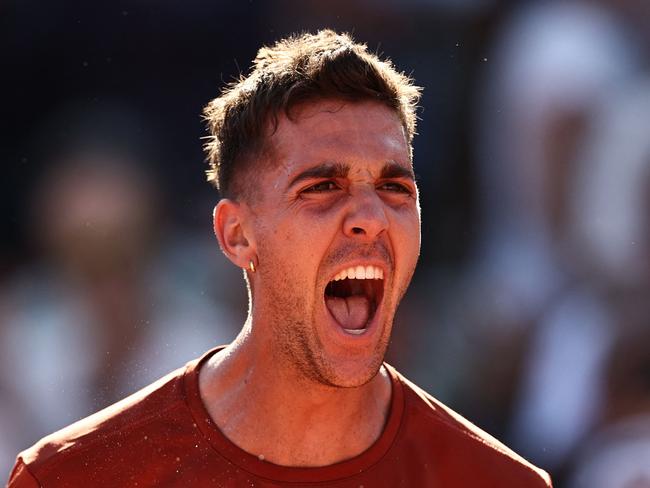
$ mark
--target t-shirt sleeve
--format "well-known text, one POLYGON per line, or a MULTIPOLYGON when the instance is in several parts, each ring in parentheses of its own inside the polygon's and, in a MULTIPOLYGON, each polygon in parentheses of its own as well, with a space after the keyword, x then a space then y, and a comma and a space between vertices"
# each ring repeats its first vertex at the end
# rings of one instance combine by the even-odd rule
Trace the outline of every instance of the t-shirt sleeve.
POLYGON ((31 473, 21 458, 19 457, 13 469, 6 488, 40 488, 40 485, 35 477, 31 473))

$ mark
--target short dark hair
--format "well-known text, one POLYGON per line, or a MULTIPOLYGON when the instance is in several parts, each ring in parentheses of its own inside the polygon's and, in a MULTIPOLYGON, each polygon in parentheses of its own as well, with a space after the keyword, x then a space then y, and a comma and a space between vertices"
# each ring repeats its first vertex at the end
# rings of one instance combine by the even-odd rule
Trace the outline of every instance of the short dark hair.
POLYGON ((223 197, 238 198, 244 189, 237 182, 237 176, 243 173, 257 156, 264 154, 269 122, 275 130, 281 111, 291 120, 291 109, 301 102, 323 99, 337 99, 353 101, 377 100, 396 111, 404 127, 410 145, 415 134, 416 124, 416 106, 420 97, 420 88, 414 85, 410 77, 396 70, 389 60, 383 60, 368 51, 366 45, 357 43, 347 33, 339 34, 331 30, 323 30, 313 34, 295 35, 259 49, 251 73, 228 85, 221 94, 205 107, 204 114, 210 133, 205 148, 210 168, 206 171, 209 180, 219 189, 223 197))

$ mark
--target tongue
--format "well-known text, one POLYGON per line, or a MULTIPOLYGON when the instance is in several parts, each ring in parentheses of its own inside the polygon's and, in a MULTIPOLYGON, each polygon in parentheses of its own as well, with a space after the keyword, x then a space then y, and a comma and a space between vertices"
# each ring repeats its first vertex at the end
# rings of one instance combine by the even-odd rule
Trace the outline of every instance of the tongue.
POLYGON ((344 298, 334 297, 326 297, 326 303, 328 308, 336 320, 343 328, 350 329, 363 329, 368 320, 370 311, 370 303, 367 297, 359 295, 344 298))

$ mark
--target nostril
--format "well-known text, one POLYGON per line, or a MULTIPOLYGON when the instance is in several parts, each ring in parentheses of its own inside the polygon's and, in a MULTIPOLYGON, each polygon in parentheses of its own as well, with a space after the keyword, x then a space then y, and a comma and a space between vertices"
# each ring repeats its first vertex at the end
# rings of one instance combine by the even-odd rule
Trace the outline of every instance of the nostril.
POLYGON ((359 227, 353 227, 352 230, 353 234, 360 234, 364 233, 363 229, 359 227))

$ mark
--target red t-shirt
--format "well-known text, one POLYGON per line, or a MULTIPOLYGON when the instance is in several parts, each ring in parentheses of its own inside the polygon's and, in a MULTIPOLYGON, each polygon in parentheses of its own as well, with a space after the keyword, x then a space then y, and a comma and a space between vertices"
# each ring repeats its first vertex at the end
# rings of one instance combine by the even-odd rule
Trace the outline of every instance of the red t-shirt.
POLYGON ((226 438, 211 420, 200 398, 198 384, 198 368, 217 348, 122 401, 45 438, 20 454, 9 481, 9 488, 36 487, 119 487, 177 486, 252 487, 359 487, 538 488, 550 486, 550 477, 411 383, 387 365, 392 383, 392 401, 386 426, 380 438, 359 456, 330 466, 309 468, 278 466, 245 452, 226 438))

